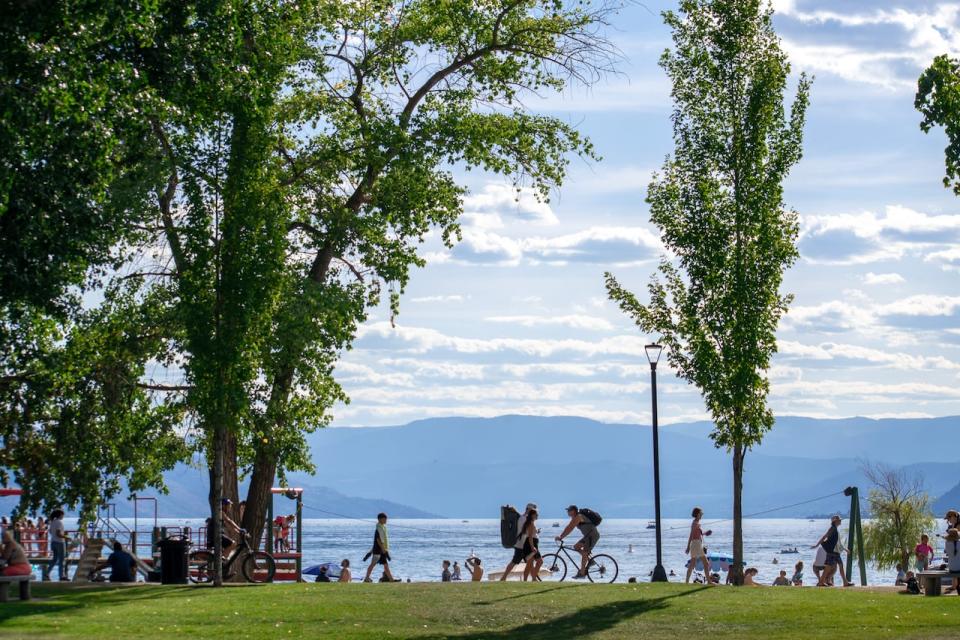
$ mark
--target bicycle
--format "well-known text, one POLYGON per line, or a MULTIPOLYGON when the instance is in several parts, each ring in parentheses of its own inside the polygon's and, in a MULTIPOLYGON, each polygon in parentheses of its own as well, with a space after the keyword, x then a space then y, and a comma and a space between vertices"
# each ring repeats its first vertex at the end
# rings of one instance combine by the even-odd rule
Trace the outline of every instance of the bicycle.
MULTIPOLYGON (((546 580, 562 582, 567 576, 567 560, 580 572, 581 559, 579 551, 571 552, 572 547, 566 546, 562 540, 558 544, 558 553, 543 554, 542 558, 541 573, 545 569, 550 573, 546 580)), ((616 560, 608 554, 589 555, 586 578, 592 582, 614 582, 617 578, 619 569, 616 560)))
MULTIPOLYGON (((242 574, 247 581, 253 583, 260 583, 271 582, 276 572, 276 563, 272 555, 264 551, 254 551, 250 545, 249 536, 245 530, 240 529, 240 540, 235 549, 222 561, 222 573, 225 580, 231 578, 236 575, 235 564, 239 563, 242 574)), ((209 550, 199 550, 192 552, 189 556, 189 577, 192 582, 200 584, 212 581, 214 574, 214 552, 209 550)))

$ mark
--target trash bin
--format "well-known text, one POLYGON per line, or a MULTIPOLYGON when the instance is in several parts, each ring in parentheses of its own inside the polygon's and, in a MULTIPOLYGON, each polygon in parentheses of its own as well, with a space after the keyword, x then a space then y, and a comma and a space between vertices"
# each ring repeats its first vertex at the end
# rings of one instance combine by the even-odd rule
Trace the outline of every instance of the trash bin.
POLYGON ((160 550, 160 571, 162 584, 188 584, 188 551, 191 543, 186 539, 170 537, 162 540, 157 543, 160 550))

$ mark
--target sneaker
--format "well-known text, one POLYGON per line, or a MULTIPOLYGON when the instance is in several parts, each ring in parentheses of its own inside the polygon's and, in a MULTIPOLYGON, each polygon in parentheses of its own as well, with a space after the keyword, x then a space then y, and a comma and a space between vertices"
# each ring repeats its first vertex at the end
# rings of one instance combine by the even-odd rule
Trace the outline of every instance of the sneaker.
POLYGON ((587 578, 586 574, 583 574, 579 572, 572 577, 573 580, 582 580, 587 578))
POLYGON ((371 578, 367 577, 363 579, 364 584, 365 583, 372 583, 373 581, 371 578))

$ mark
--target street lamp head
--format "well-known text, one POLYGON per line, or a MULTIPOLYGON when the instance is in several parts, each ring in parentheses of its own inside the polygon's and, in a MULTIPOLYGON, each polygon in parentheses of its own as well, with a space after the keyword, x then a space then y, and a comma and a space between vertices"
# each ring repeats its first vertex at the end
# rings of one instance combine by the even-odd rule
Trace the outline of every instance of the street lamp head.
POLYGON ((659 344, 653 343, 655 344, 649 344, 645 346, 646 355, 651 366, 655 366, 659 360, 663 347, 659 344))

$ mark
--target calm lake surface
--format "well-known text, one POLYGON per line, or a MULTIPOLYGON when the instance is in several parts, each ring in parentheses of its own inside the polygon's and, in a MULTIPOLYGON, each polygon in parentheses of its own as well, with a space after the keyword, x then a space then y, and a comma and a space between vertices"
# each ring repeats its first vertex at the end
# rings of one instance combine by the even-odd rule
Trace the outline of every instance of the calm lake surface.
MULTIPOLYGON (((465 522, 458 519, 418 520, 390 519, 388 526, 394 575, 416 581, 439 581, 443 559, 462 563, 472 552, 481 558, 486 572, 501 570, 513 554, 499 542, 499 519, 471 519, 465 522)), ((782 568, 791 576, 797 560, 804 561, 804 584, 815 584, 811 566, 816 552, 808 548, 828 529, 827 520, 810 521, 805 519, 750 519, 744 521, 745 553, 747 564, 759 570, 758 581, 770 584, 782 568), (781 549, 798 547, 800 554, 780 554, 781 549)), ((361 559, 371 547, 375 522, 338 519, 305 519, 303 525, 304 566, 350 558, 355 578, 361 578, 365 567, 361 559)), ((648 520, 605 519, 600 527, 601 538, 596 551, 614 556, 620 567, 618 582, 625 582, 631 575, 646 581, 655 563, 655 538, 653 530, 646 529, 648 520)), ((683 553, 689 530, 689 520, 663 520, 663 555, 665 569, 676 571, 678 581, 684 580, 686 557, 683 553)), ((732 524, 728 521, 716 522, 706 519, 704 528, 714 531, 707 539, 709 553, 731 554, 732 524)), ((558 518, 540 518, 541 552, 549 552, 554 546, 553 538, 567 522, 558 518)), ((893 584, 895 572, 881 572, 867 565, 868 584, 893 584)), ((203 519, 161 519, 160 525, 201 527, 203 519)), ((141 519, 141 539, 150 539, 141 519)), ((842 540, 846 543, 847 530, 845 521, 841 531, 842 540)), ((123 520, 132 528, 133 520, 123 520)), ((578 539, 575 531, 568 539, 578 539)), ((373 575, 379 577, 379 568, 373 575)))

